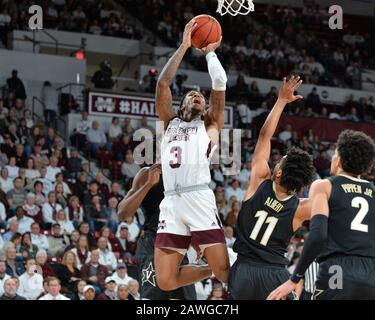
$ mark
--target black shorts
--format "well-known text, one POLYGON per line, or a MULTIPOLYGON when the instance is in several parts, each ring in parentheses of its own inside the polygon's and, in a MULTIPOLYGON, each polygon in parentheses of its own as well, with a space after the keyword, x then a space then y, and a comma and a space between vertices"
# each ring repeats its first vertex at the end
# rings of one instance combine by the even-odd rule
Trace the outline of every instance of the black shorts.
POLYGON ((371 300, 375 299, 375 259, 357 256, 353 256, 335 255, 320 263, 319 267, 319 271, 316 283, 316 288, 312 299, 319 300, 371 300))
MULTIPOLYGON (((156 233, 149 231, 145 231, 144 235, 138 240, 136 255, 136 262, 138 267, 139 277, 141 279, 140 288, 140 294, 142 299, 157 300, 168 300, 172 299, 187 300, 196 300, 195 286, 193 285, 186 286, 172 291, 164 291, 157 287, 154 264, 154 248, 156 233)), ((189 262, 186 256, 185 256, 182 262, 182 266, 188 264, 189 262)))
MULTIPOLYGON (((252 262, 244 258, 238 257, 237 261, 233 265, 230 270, 229 281, 229 291, 232 299, 237 300, 265 300, 271 292, 290 278, 290 275, 286 268, 281 266, 276 266, 268 264, 260 264, 252 262)), ((292 294, 289 299, 293 299, 292 294)))

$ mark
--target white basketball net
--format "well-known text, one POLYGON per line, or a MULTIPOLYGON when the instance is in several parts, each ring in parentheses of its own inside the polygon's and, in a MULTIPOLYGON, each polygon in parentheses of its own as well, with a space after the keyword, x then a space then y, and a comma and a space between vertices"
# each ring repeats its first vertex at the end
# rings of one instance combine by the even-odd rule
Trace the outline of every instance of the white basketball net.
POLYGON ((229 14, 233 16, 240 15, 247 15, 250 11, 254 11, 254 5, 252 1, 253 0, 218 0, 218 7, 216 12, 217 12, 221 15, 229 14))

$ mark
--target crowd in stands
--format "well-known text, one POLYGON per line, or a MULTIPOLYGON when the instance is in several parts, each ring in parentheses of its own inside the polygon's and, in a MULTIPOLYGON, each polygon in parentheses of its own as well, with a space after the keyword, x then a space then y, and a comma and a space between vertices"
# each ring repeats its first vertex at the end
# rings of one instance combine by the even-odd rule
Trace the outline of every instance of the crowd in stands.
MULTIPOLYGON (((89 1, 77 0, 54 0, 50 1, 42 0, 37 1, 33 1, 33 4, 40 5, 43 11, 43 27, 45 28, 102 35, 133 39, 142 39, 142 32, 136 28, 134 23, 129 20, 116 5, 114 0, 93 0, 89 1)), ((3 1, 0 5, 0 39, 5 45, 7 40, 7 34, 13 30, 29 30, 28 25, 29 18, 28 11, 30 6, 30 2, 26 0, 11 0, 9 1, 3 1)))
MULTIPOLYGON (((375 69, 375 42, 374 35, 369 32, 374 20, 374 17, 362 17, 351 25, 346 24, 344 30, 330 30, 328 26, 328 7, 323 7, 311 0, 305 0, 303 9, 292 8, 286 5, 280 6, 255 3, 255 11, 244 17, 239 16, 233 17, 227 15, 219 18, 222 27, 224 40, 220 50, 221 60, 228 73, 241 73, 254 77, 273 79, 281 79, 284 74, 292 72, 297 73, 303 77, 304 83, 316 84, 361 89, 362 73, 363 68, 375 69)), ((215 16, 217 1, 172 0, 142 1, 125 1, 129 10, 143 21, 150 29, 158 31, 158 35, 171 47, 175 47, 180 44, 185 23, 193 17, 204 12, 215 16)), ((191 54, 188 61, 196 68, 200 70, 206 70, 206 64, 204 58, 191 54)))

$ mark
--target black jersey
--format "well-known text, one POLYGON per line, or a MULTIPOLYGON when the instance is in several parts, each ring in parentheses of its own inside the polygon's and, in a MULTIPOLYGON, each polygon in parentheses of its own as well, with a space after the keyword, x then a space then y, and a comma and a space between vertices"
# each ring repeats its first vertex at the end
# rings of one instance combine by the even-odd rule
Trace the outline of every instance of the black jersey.
POLYGON ((157 232, 158 223, 160 211, 159 206, 164 197, 164 189, 162 176, 160 175, 159 183, 150 190, 145 197, 141 204, 141 208, 143 212, 145 217, 144 230, 149 230, 157 232))
POLYGON ((341 254, 368 257, 375 257, 375 190, 374 185, 367 181, 354 178, 347 176, 340 175, 328 178, 332 185, 331 194, 329 200, 328 239, 325 248, 319 256, 318 261, 321 261, 333 254, 341 254))
POLYGON ((293 219, 300 200, 294 194, 284 201, 278 200, 273 188, 273 180, 265 180, 258 188, 252 197, 243 203, 236 225, 237 240, 235 242, 233 248, 235 252, 242 256, 261 263, 281 265, 287 265, 289 262, 285 256, 289 242, 294 233, 293 226, 293 219))

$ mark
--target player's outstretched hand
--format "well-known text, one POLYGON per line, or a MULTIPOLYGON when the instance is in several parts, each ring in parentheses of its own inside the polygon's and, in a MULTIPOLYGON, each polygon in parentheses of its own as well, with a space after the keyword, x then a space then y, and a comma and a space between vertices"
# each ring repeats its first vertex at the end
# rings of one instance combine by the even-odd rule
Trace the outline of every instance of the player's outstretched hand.
POLYGON ((214 52, 221 44, 222 38, 221 36, 220 40, 214 43, 211 43, 205 47, 200 49, 197 48, 197 50, 198 50, 204 54, 206 55, 207 54, 210 52, 214 52))
POLYGON ((299 87, 302 83, 302 81, 299 76, 292 76, 287 82, 285 77, 283 78, 283 82, 278 95, 279 99, 287 100, 285 101, 288 103, 304 98, 300 95, 294 95, 294 93, 299 87))
POLYGON ((273 291, 271 292, 267 298, 267 300, 286 300, 287 296, 296 288, 296 284, 290 280, 288 280, 273 291))
POLYGON ((161 165, 159 164, 153 164, 148 170, 148 178, 147 183, 152 186, 156 185, 159 181, 161 172, 161 165))
POLYGON ((183 35, 182 45, 186 48, 190 48, 191 46, 191 35, 192 31, 196 28, 197 24, 194 18, 188 22, 185 27, 183 35))

